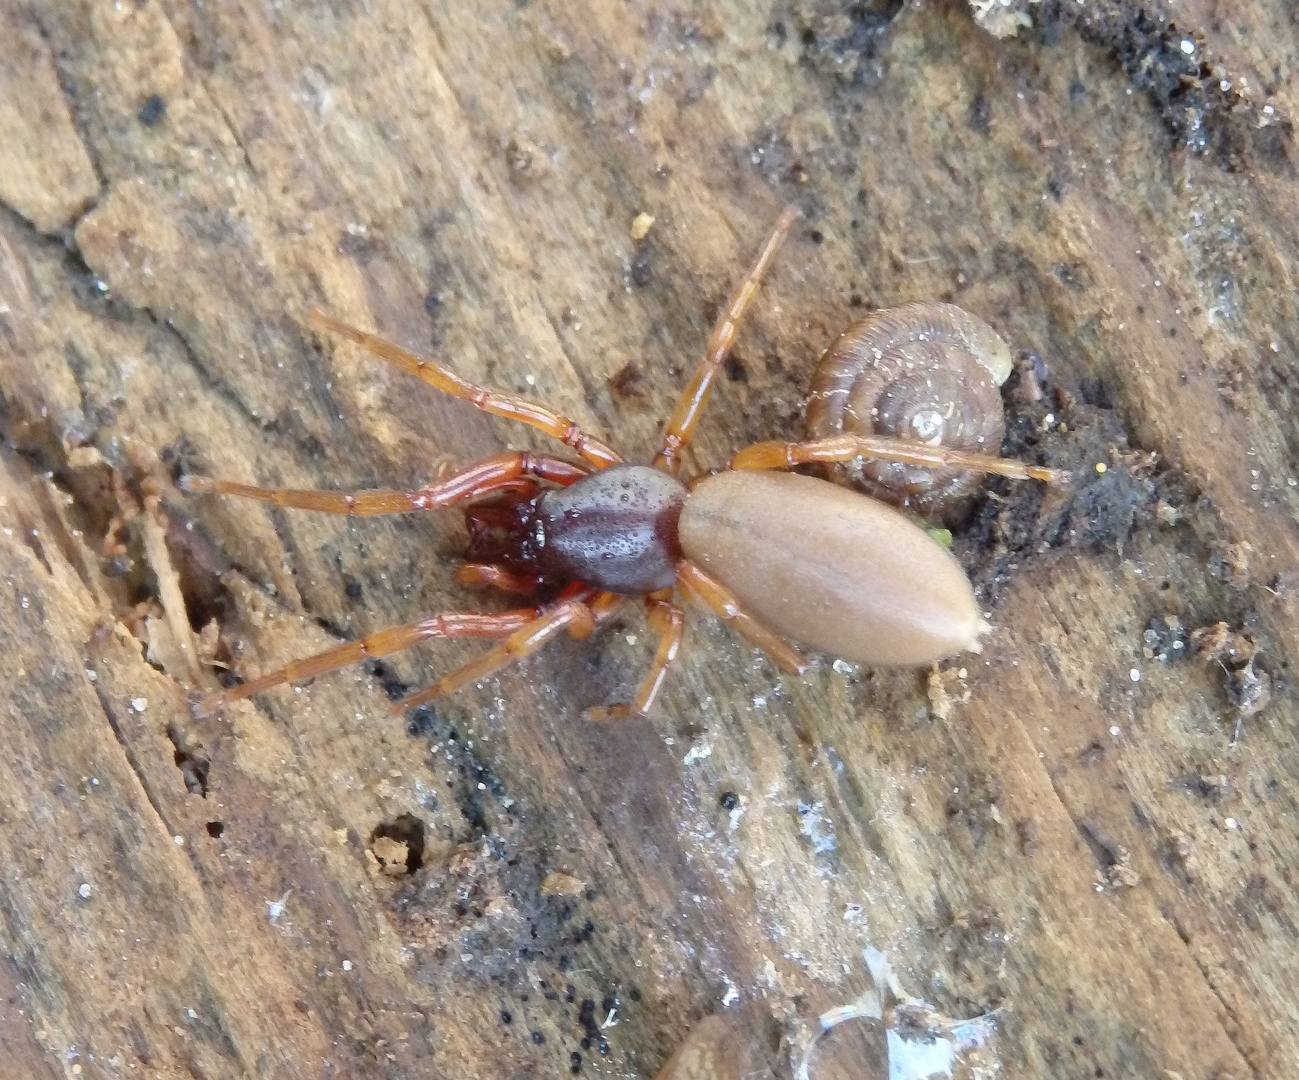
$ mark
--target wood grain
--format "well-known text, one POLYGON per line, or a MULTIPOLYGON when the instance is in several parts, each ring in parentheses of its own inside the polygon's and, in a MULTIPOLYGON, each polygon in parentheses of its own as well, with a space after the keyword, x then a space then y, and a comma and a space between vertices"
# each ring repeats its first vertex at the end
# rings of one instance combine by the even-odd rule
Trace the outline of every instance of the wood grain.
MULTIPOLYGON (((1155 4, 1033 5, 1036 27, 999 42, 960 4, 489 2, 473 5, 6 1, 0 66, 0 561, 4 753, 0 755, 0 1048, 18 1076, 445 1077, 655 1076, 702 1018, 718 1014, 673 1068, 791 1072, 816 1018, 870 988, 864 949, 886 953, 903 989, 953 1020, 996 1013, 989 1058, 1007 1077, 1283 1078, 1298 1070, 1299 725, 1293 687, 1299 562, 1296 110, 1299 25, 1283 5, 1192 0, 1155 4), (566 642, 407 718, 391 717, 387 699, 474 655, 473 644, 442 643, 193 720, 187 698, 198 659, 252 673, 420 614, 498 603, 450 582, 464 533, 456 514, 350 521, 180 494, 170 483, 187 469, 256 484, 402 488, 506 446, 551 449, 530 431, 482 415, 307 327, 311 305, 439 357, 467 377, 542 399, 645 460, 724 299, 788 201, 804 210, 728 365, 687 465, 713 468, 743 443, 795 434, 816 355, 861 309, 926 298, 959 303, 1047 362, 1044 397, 1012 386, 1009 448, 1079 472, 1069 493, 998 482, 955 544, 996 627, 985 651, 929 675, 819 664, 802 680, 783 675, 718 623, 698 615, 652 720, 591 726, 580 710, 633 692, 653 649, 638 614, 585 642, 566 642)), ((882 1070, 880 1025, 854 1020, 818 1044, 810 1075, 826 1080, 882 1070)))

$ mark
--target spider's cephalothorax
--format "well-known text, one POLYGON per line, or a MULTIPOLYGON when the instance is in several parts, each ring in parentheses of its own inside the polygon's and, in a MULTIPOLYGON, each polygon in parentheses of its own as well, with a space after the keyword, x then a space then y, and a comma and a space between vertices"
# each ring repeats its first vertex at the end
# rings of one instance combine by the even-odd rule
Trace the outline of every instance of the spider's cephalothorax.
POLYGON ((469 383, 449 370, 317 311, 312 319, 430 384, 491 413, 522 421, 555 437, 578 454, 578 461, 521 452, 500 453, 417 491, 324 492, 261 488, 200 477, 183 477, 183 488, 253 497, 280 506, 368 516, 466 504, 470 556, 456 578, 534 597, 533 606, 493 613, 451 612, 383 630, 203 698, 203 710, 438 636, 504 639, 477 659, 397 703, 398 711, 458 688, 539 647, 560 631, 584 637, 632 596, 643 597, 650 624, 661 635, 655 660, 633 703, 589 711, 596 718, 647 713, 679 648, 685 612, 673 602, 673 586, 725 619, 786 669, 801 673, 805 661, 788 638, 847 659, 874 664, 923 665, 976 645, 983 624, 969 583, 956 560, 927 533, 880 502, 812 477, 763 473, 807 462, 841 462, 864 456, 921 466, 980 470, 1015 477, 1060 480, 1063 474, 1005 459, 881 435, 846 434, 799 443, 756 443, 733 457, 729 470, 687 487, 675 475, 744 311, 797 213, 791 207, 782 215, 763 252, 716 323, 708 348, 667 423, 652 465, 629 465, 610 447, 544 405, 469 383))
POLYGON ((469 563, 494 565, 543 587, 576 580, 604 591, 621 594, 645 593, 672 586, 682 554, 677 535, 678 520, 688 493, 684 485, 673 476, 648 466, 622 464, 585 476, 570 486, 510 494, 499 500, 467 507, 466 520, 470 536, 469 563))
POLYGON ((682 553, 676 529, 688 493, 684 485, 670 474, 644 465, 617 465, 583 479, 569 487, 546 491, 538 500, 532 523, 538 565, 544 574, 580 580, 601 590, 621 594, 646 593, 673 586, 682 553))

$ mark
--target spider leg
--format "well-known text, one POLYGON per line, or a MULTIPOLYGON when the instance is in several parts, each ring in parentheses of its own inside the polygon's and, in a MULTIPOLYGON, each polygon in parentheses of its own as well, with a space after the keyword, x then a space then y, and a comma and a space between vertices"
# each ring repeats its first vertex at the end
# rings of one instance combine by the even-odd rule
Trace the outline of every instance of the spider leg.
POLYGON ((658 647, 648 675, 644 679, 633 704, 619 704, 586 710, 587 719, 601 720, 648 715, 666 677, 668 670, 679 650, 686 616, 683 610, 670 602, 670 590, 664 590, 659 593, 649 595, 645 599, 649 624, 660 634, 658 647))
POLYGON ((753 644, 766 653, 782 667, 794 674, 802 674, 808 666, 802 655, 795 647, 743 610, 735 596, 723 585, 690 561, 683 559, 676 564, 679 583, 685 592, 700 601, 719 616, 729 622, 753 644))
POLYGON ((445 613, 405 625, 388 628, 289 664, 277 670, 249 680, 238 686, 205 695, 197 705, 198 712, 207 714, 230 702, 240 700, 275 686, 300 681, 365 659, 387 655, 404 650, 418 642, 432 638, 476 637, 483 638, 505 638, 536 619, 541 609, 526 608, 498 613, 445 613))
POLYGON ((1071 478, 1067 471, 1029 465, 1014 459, 937 447, 881 436, 840 435, 799 443, 772 441, 753 444, 738 452, 730 462, 730 469, 745 470, 779 469, 812 462, 838 462, 865 457, 925 466, 962 468, 1019 479, 1036 479, 1050 483, 1067 484, 1071 478))
POLYGON ((190 475, 180 477, 179 486, 186 491, 229 494, 271 503, 276 506, 352 515, 369 516, 440 508, 497 491, 515 489, 521 476, 534 476, 566 486, 590 474, 587 467, 559 459, 522 452, 508 452, 484 459, 448 478, 411 492, 387 491, 367 491, 348 493, 287 489, 266 489, 229 481, 190 475))
POLYGON ((485 676, 514 660, 535 652, 565 628, 575 637, 586 637, 595 627, 595 617, 589 603, 596 590, 576 583, 563 591, 557 601, 528 621, 491 649, 423 689, 410 694, 393 705, 392 710, 396 715, 485 676))
POLYGON ((604 442, 584 432, 570 419, 543 405, 520 396, 505 394, 465 380, 447 368, 402 349, 380 337, 361 330, 313 308, 309 315, 312 320, 444 392, 467 401, 481 410, 525 423, 554 437, 575 450, 584 460, 599 469, 623 462, 621 456, 604 442))
POLYGON ((618 612, 627 600, 627 597, 621 594, 602 592, 595 596, 588 605, 591 608, 596 626, 602 625, 618 612))
POLYGON ((704 354, 691 379, 680 397, 666 426, 660 449, 652 464, 675 475, 680 469, 680 453, 692 436, 709 395, 717 373, 732 347, 740 320, 758 290, 760 283, 799 212, 792 204, 783 211, 758 259, 731 297, 727 307, 719 317, 704 354))

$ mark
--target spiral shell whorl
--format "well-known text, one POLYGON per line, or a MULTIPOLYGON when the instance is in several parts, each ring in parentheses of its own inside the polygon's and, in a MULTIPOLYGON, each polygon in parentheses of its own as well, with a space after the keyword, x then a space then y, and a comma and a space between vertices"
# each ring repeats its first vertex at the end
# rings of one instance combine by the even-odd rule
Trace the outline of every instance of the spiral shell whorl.
MULTIPOLYGON (((808 428, 813 439, 841 434, 880 434, 932 445, 996 454, 1004 435, 1004 419, 999 387, 1011 373, 1012 357, 1004 340, 984 321, 953 305, 935 302, 915 302, 872 313, 849 328, 827 349, 816 369, 807 408, 808 428)), ((940 470, 860 459, 843 465, 843 477, 868 494, 938 520, 957 514, 980 482, 980 475, 961 470, 940 470)))

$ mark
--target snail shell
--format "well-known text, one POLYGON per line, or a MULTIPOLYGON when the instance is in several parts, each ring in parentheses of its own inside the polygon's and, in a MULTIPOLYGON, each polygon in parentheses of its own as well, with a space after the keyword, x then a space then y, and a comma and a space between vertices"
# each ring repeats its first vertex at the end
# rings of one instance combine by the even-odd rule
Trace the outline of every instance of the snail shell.
MULTIPOLYGON (((1006 429, 999 388, 1012 371, 1012 358, 1006 342, 983 320, 953 305, 927 301, 876 311, 847 329, 821 357, 814 376, 806 416, 812 438, 846 434, 878 434, 931 445, 997 455, 1006 429)), ((906 507, 929 519, 959 518, 968 497, 981 482, 981 475, 966 470, 936 469, 859 458, 840 467, 849 483, 875 498, 906 507)))

